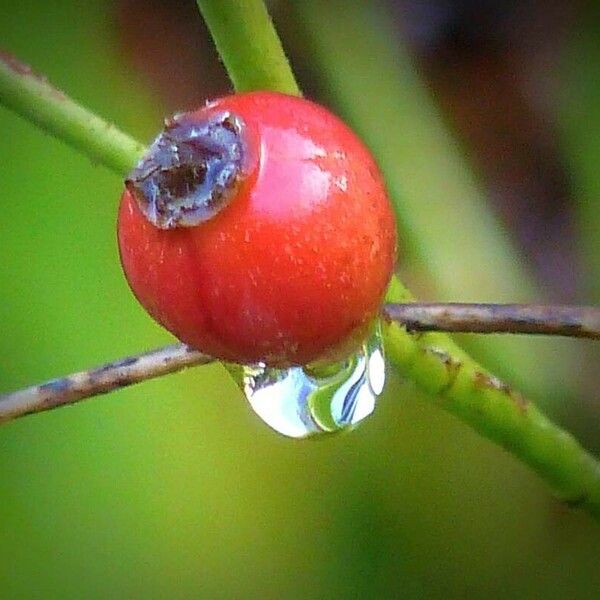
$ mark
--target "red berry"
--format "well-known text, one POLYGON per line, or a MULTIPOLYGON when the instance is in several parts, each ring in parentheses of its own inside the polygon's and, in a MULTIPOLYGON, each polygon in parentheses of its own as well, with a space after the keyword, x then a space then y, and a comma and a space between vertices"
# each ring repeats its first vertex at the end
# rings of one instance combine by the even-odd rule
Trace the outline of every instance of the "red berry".
POLYGON ((180 340, 215 357, 241 363, 265 362, 273 367, 337 358, 355 349, 369 329, 378 310, 393 269, 396 239, 394 219, 381 174, 367 148, 346 125, 326 109, 305 99, 269 92, 257 92, 223 97, 196 111, 174 117, 127 180, 119 211, 118 236, 122 265, 133 292, 149 313, 180 340))

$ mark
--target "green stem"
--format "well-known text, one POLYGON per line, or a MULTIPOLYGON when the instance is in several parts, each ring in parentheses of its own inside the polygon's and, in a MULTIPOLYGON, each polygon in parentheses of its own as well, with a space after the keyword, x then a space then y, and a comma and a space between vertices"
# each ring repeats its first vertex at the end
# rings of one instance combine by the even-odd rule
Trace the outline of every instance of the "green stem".
POLYGON ((267 10, 262 0, 197 0, 198 6, 209 28, 218 50, 237 92, 265 89, 296 95, 301 94, 267 10))
MULTIPOLYGON (((472 427, 485 437, 503 446, 521 461, 529 465, 552 486, 559 497, 570 504, 583 507, 596 517, 600 517, 600 465, 567 433, 552 423, 535 407, 483 369, 444 334, 410 334, 405 328, 393 323, 383 323, 387 357, 401 374, 431 396, 436 403, 472 427)), ((54 88, 38 79, 32 85, 26 81, 31 76, 25 67, 7 69, 4 64, 0 81, 0 102, 10 105, 19 113, 89 156, 102 162, 121 176, 135 164, 142 150, 142 146, 114 128, 93 140, 98 124, 107 125, 61 94, 58 101, 54 88), (11 92, 14 87, 19 90, 18 94, 11 92)), ((394 278, 388 299, 395 302, 408 302, 412 300, 410 293, 394 278)))
POLYGON ((90 158, 115 171, 122 176, 126 175, 144 151, 144 146, 99 117, 85 109, 51 85, 42 77, 33 72, 30 68, 4 52, 0 52, 0 103, 56 137, 63 140, 90 158))
POLYGON ((384 326, 386 356, 401 374, 427 393, 438 405, 468 424, 483 436, 497 443, 527 464, 551 485, 557 497, 569 505, 584 508, 600 519, 600 464, 592 455, 583 450, 574 437, 554 424, 537 408, 518 393, 483 369, 454 345, 446 335, 427 334, 418 341, 395 323, 384 326))
POLYGON ((600 303, 600 177, 598 171, 598 158, 600 150, 600 82, 597 74, 600 57, 600 39, 597 34, 600 23, 600 7, 591 3, 581 15, 579 27, 573 32, 569 40, 570 44, 563 67, 565 88, 570 92, 564 95, 564 107, 561 114, 566 156, 569 162, 569 172, 573 177, 573 194, 575 202, 576 222, 582 248, 581 257, 585 264, 584 273, 587 277, 582 291, 594 302, 600 303))
MULTIPOLYGON (((600 463, 577 442, 574 437, 549 420, 542 412, 519 393, 492 375, 455 344, 448 335, 440 333, 410 334, 398 322, 383 320, 383 328, 386 356, 402 377, 411 381, 431 398, 433 402, 470 426, 484 437, 500 445, 534 470, 552 487, 556 496, 568 505, 582 507, 600 520, 600 463)), ((395 279, 388 293, 387 301, 404 302, 413 300, 410 293, 395 279)))

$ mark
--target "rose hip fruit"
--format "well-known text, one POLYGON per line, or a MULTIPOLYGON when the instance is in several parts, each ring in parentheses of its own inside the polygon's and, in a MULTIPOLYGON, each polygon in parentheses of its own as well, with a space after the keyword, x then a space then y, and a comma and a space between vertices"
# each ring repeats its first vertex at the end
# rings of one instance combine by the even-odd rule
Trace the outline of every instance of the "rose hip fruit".
POLYGON ((271 92, 254 92, 223 97, 196 111, 174 116, 126 181, 118 217, 118 239, 122 266, 133 293, 153 318, 188 345, 217 358, 245 364, 263 362, 271 366, 303 365, 314 361, 339 359, 354 350, 368 333, 377 314, 394 266, 396 239, 394 218, 381 173, 368 149, 346 125, 326 109, 308 100, 271 92))

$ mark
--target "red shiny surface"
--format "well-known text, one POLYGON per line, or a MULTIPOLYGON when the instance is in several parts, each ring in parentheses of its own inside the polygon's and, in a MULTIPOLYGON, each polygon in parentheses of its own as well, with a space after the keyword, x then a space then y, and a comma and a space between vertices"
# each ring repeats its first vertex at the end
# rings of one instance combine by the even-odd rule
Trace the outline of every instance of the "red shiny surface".
POLYGON ((274 93, 258 92, 224 97, 199 110, 227 109, 241 117, 247 126, 247 142, 251 147, 249 173, 232 203, 208 222, 186 229, 160 230, 148 222, 127 190, 123 195, 119 212, 118 237, 123 268, 133 292, 150 314, 182 341, 215 357, 242 363, 263 361, 275 366, 303 363, 344 354, 357 345, 377 312, 392 271, 395 255, 395 224, 382 177, 368 150, 349 128, 327 110, 307 100, 274 93))

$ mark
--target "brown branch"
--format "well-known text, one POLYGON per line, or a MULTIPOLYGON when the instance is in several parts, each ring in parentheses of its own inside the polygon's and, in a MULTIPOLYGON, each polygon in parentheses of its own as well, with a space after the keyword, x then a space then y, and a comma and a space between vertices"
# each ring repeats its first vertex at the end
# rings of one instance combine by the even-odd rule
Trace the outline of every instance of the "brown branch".
MULTIPOLYGON (((600 339, 600 309, 591 307, 519 305, 469 304, 436 304, 411 303, 407 304, 386 304, 382 310, 383 317, 404 324, 409 331, 440 331, 486 333, 518 333, 559 335, 600 339)), ((19 417, 75 403, 83 399, 102 394, 143 381, 179 371, 185 368, 209 363, 214 359, 183 344, 176 344, 145 353, 129 357, 97 367, 0 396, 0 424, 19 417)))
POLYGON ((409 331, 437 331, 471 333, 502 333, 552 335, 596 339, 600 339, 600 308, 594 307, 528 305, 518 304, 474 304, 452 303, 412 303, 410 304, 388 304, 383 307, 383 315, 389 319, 403 323, 409 331))
POLYGON ((116 389, 179 371, 187 367, 209 363, 214 359, 190 348, 183 344, 175 344, 142 354, 132 356, 91 369, 79 372, 0 396, 0 424, 19 417, 75 403, 86 398, 107 393, 116 389))

